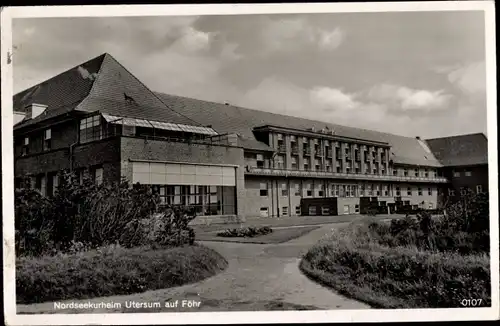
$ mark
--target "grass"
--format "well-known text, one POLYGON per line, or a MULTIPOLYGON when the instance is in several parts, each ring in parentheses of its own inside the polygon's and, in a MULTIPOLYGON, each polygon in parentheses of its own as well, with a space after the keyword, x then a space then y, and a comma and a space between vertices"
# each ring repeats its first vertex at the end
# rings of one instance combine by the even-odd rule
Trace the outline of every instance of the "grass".
POLYGON ((49 301, 72 299, 83 299, 107 296, 129 294, 177 286, 202 280, 224 270, 227 266, 227 262, 220 254, 204 246, 195 245, 175 248, 166 248, 154 250, 146 247, 127 249, 119 247, 103 251, 95 250, 73 254, 54 256, 45 256, 34 258, 19 258, 16 263, 16 295, 17 303, 28 304, 49 301))
POLYGON ((223 237, 217 236, 217 232, 197 233, 197 241, 207 241, 228 242, 245 243, 268 244, 272 244, 283 243, 293 239, 297 238, 310 232, 315 229, 319 228, 319 226, 307 226, 303 227, 297 227, 274 229, 272 233, 251 238, 237 237, 223 237))
POLYGON ((464 255, 452 252, 426 251, 413 246, 405 246, 389 247, 376 241, 368 226, 371 220, 351 224, 346 228, 334 231, 331 237, 321 241, 306 253, 299 267, 309 277, 345 295, 367 303, 376 308, 440 308, 461 307, 461 299, 482 299, 482 307, 491 306, 489 257, 488 253, 480 253, 464 255))

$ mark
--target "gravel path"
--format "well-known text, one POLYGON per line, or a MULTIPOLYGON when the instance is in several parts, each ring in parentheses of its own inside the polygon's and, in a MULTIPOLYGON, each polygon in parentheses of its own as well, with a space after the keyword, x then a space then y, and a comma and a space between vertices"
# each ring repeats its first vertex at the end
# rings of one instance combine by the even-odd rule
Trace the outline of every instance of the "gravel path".
POLYGON ((221 253, 229 262, 228 269, 208 279, 197 283, 174 288, 146 292, 139 294, 82 300, 74 300, 74 302, 122 302, 122 308, 111 309, 60 310, 54 311, 54 303, 45 303, 29 305, 18 305, 18 313, 69 313, 73 312, 100 313, 116 311, 138 312, 153 311, 215 311, 219 310, 230 311, 260 310, 291 309, 356 309, 371 308, 365 304, 344 297, 310 280, 300 272, 298 266, 302 255, 322 237, 329 233, 331 229, 344 225, 343 223, 322 226, 296 239, 280 244, 250 244, 215 242, 201 242, 205 245, 221 253), (128 309, 124 308, 124 301, 134 301, 161 302, 178 300, 181 302, 187 299, 197 300, 201 303, 200 307, 180 309, 176 308, 128 309))

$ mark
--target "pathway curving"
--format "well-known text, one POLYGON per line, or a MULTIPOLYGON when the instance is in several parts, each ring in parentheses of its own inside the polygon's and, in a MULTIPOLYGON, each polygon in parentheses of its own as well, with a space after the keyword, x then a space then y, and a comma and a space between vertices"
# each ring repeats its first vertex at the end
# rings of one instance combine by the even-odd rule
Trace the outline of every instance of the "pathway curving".
MULTIPOLYGON (((235 311, 289 309, 365 309, 370 307, 365 304, 345 297, 312 281, 302 274, 298 267, 302 255, 321 238, 343 223, 322 226, 300 237, 281 244, 257 244, 222 242, 203 242, 203 244, 217 251, 225 257, 229 263, 226 270, 212 277, 197 283, 167 289, 144 292, 144 293, 76 301, 81 302, 94 302, 157 301, 193 299, 203 302, 199 308, 186 309, 182 310, 176 309, 170 311, 235 311)), ((54 313, 53 302, 29 305, 18 305, 18 313, 54 313)), ((57 313, 68 312, 82 312, 89 313, 88 309, 87 310, 57 311, 57 313)), ((138 312, 159 311, 154 309, 133 309, 138 312)), ((95 309, 91 312, 102 313, 112 311, 95 309)), ((121 308, 115 311, 133 311, 121 308)))

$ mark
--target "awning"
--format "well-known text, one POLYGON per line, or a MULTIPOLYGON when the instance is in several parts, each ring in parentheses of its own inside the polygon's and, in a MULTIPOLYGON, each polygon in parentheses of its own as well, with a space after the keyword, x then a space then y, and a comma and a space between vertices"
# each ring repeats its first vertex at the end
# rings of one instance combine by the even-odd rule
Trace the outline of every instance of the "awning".
POLYGON ((115 116, 106 114, 102 114, 103 117, 108 123, 125 125, 128 126, 132 126, 152 128, 166 130, 174 131, 187 132, 197 134, 212 135, 219 135, 214 129, 208 127, 194 126, 179 124, 170 123, 151 120, 140 119, 125 117, 115 116))

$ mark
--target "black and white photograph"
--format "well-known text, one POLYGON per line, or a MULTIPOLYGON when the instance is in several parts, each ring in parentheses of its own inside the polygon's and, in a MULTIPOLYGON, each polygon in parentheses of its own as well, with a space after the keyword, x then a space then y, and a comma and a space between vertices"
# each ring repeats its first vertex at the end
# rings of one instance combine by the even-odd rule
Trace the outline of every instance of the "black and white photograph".
POLYGON ((497 120, 494 3, 490 1, 427 2, 399 3, 110 6, 52 7, 7 7, 2 10, 2 175, 5 316, 9 325, 105 323, 176 324, 287 322, 490 320, 499 319, 497 120))

